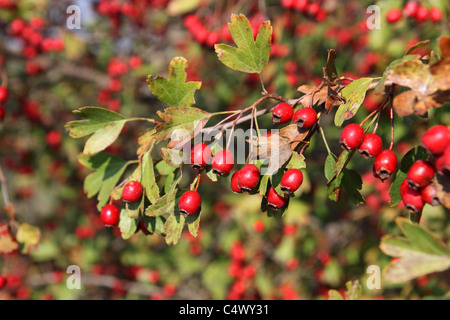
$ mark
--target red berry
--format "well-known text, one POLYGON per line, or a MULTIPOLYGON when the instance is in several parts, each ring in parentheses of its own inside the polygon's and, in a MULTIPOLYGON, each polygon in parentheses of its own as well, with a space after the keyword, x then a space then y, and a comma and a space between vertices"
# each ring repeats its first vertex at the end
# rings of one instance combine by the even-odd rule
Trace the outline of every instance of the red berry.
POLYGON ((138 181, 129 181, 124 187, 122 193, 122 197, 123 201, 130 202, 136 202, 141 199, 142 194, 143 192, 143 188, 142 184, 138 181))
MULTIPOLYGON (((448 169, 445 168, 445 151, 444 154, 443 154, 434 160, 434 166, 436 173, 441 175, 445 174, 448 169)), ((447 157, 449 157, 450 155, 450 151, 449 154, 447 157)), ((446 149, 450 149, 450 146, 449 148, 446 149)), ((449 163, 450 165, 450 160, 449 163)))
POLYGON ((382 141, 381 137, 376 134, 372 133, 367 133, 364 135, 364 139, 362 143, 359 147, 358 149, 361 156, 362 157, 366 159, 373 158, 377 156, 382 150, 382 141))
POLYGON ((308 0, 296 0, 294 7, 295 9, 299 11, 304 12, 307 10, 308 6, 308 0))
POLYGON ((442 159, 444 169, 450 171, 450 146, 448 146, 444 152, 442 156, 443 157, 443 161, 442 159))
POLYGON ((433 166, 428 161, 420 160, 416 160, 411 166, 408 171, 407 176, 407 180, 409 185, 413 188, 419 189, 424 187, 430 184, 435 174, 435 170, 433 166))
POLYGON ((292 106, 286 103, 279 103, 278 105, 273 108, 272 115, 273 123, 276 124, 286 123, 292 119, 294 113, 293 108, 292 106))
POLYGON ((225 149, 216 153, 212 159, 212 163, 211 165, 214 173, 221 176, 224 175, 228 174, 233 169, 234 165, 234 158, 232 154, 229 150, 225 149))
POLYGON ((261 220, 256 220, 255 222, 254 220, 253 227, 254 231, 258 233, 261 233, 265 231, 265 225, 263 221, 261 220))
POLYGON ((211 158, 211 151, 208 145, 202 143, 194 146, 191 152, 191 166, 195 168, 200 169, 204 168, 209 162, 211 158))
POLYGON ((437 192, 436 187, 434 183, 431 183, 422 189, 421 190, 421 195, 424 202, 429 204, 433 206, 436 206, 440 204, 439 198, 437 196, 437 192))
POLYGON ((376 177, 383 181, 389 178, 394 172, 397 166, 397 161, 398 163, 397 157, 393 151, 389 150, 382 150, 379 154, 374 161, 373 169, 375 177, 376 177))
POLYGON ((397 8, 393 8, 395 9, 392 9, 387 12, 386 19, 390 24, 395 23, 399 21, 402 17, 402 13, 401 9, 397 8))
POLYGON ((260 172, 258 168, 254 165, 252 164, 248 164, 244 166, 239 170, 238 179, 238 185, 241 190, 246 191, 250 191, 254 189, 258 185, 260 177, 260 172))
POLYGON ((446 126, 442 125, 435 125, 427 130, 423 136, 421 141, 423 146, 428 150, 431 154, 438 155, 442 154, 450 143, 450 130, 446 126))
POLYGON ((357 148, 360 146, 364 139, 364 130, 360 125, 356 124, 349 124, 342 130, 339 142, 343 149, 344 149, 349 151, 357 148))
POLYGON ((427 20, 428 18, 428 11, 426 7, 426 6, 423 5, 419 7, 415 17, 417 23, 418 22, 423 22, 427 20))
POLYGON ((100 215, 101 221, 107 226, 113 226, 117 224, 119 220, 120 213, 119 208, 112 204, 106 204, 102 209, 100 215))
POLYGON ((429 10, 429 14, 431 21, 436 23, 441 21, 442 19, 442 12, 439 8, 435 7, 433 7, 429 10))
POLYGON ((303 176, 302 172, 298 169, 293 168, 295 169, 290 169, 285 172, 282 177, 280 184, 281 190, 286 194, 290 194, 296 191, 301 185, 303 181, 303 176))
POLYGON ((48 145, 53 148, 57 148, 60 146, 62 139, 62 135, 60 131, 56 130, 51 130, 46 134, 45 139, 48 145))
POLYGON ((294 113, 293 118, 293 123, 297 124, 298 127, 301 128, 307 129, 313 126, 317 119, 317 114, 316 112, 313 108, 307 107, 298 110, 294 113))
POLYGON ((232 175, 231 182, 231 188, 234 193, 242 193, 243 191, 239 186, 238 182, 239 170, 232 175))
POLYGON ((405 178, 400 187, 400 194, 403 202, 406 208, 410 211, 414 213, 418 212, 423 209, 424 203, 421 193, 417 190, 410 187, 405 178))
POLYGON ((403 9, 406 17, 413 18, 415 17, 417 13, 419 8, 419 4, 415 1, 408 1, 405 5, 403 9))
POLYGON ((183 194, 180 198, 178 204, 180 213, 185 216, 191 216, 197 213, 201 208, 201 198, 199 193, 195 191, 191 190, 184 192, 183 194))
POLYGON ((295 1, 297 0, 281 0, 281 4, 284 8, 289 9, 293 8, 295 4, 295 1))
POLYGON ((8 95, 8 91, 6 87, 2 86, 0 86, 0 103, 5 101, 6 100, 8 95))
POLYGON ((289 198, 281 196, 277 193, 275 189, 271 186, 268 192, 267 197, 267 201, 269 206, 274 209, 277 210, 283 207, 288 202, 289 198))
POLYGON ((6 282, 6 278, 1 275, 0 276, 0 290, 5 286, 6 282))

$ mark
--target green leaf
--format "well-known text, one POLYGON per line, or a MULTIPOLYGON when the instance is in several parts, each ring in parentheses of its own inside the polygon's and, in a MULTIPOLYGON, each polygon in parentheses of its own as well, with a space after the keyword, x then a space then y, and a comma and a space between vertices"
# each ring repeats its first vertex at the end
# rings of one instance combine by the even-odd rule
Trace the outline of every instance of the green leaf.
POLYGON ((144 221, 147 228, 151 233, 157 234, 163 236, 164 236, 164 225, 166 221, 166 219, 162 216, 152 217, 144 216, 144 221))
POLYGON ((360 175, 354 170, 344 169, 342 173, 343 177, 342 178, 342 186, 348 195, 351 202, 357 205, 362 204, 365 202, 363 198, 358 190, 362 190, 362 179, 360 175))
POLYGON ((447 245, 429 230, 425 227, 414 223, 403 217, 399 217, 395 221, 405 237, 390 235, 385 236, 381 239, 380 248, 383 253, 398 258, 390 263, 383 271, 385 279, 390 282, 405 282, 423 275, 435 272, 446 271, 450 266, 450 250, 447 245))
POLYGON ((90 198, 98 194, 97 198, 98 202, 97 207, 99 211, 109 200, 110 193, 116 185, 125 170, 127 166, 127 162, 119 157, 105 153, 100 153, 91 157, 81 154, 78 162, 95 171, 85 178, 84 183, 84 190, 87 194, 87 197, 90 198))
POLYGON ((390 199, 389 206, 394 207, 396 206, 401 202, 400 189, 401 184, 406 177, 409 169, 414 162, 418 160, 426 160, 429 155, 424 147, 419 146, 412 149, 405 154, 400 163, 399 169, 396 174, 394 179, 390 187, 389 193, 390 199))
POLYGON ((120 213, 119 222, 118 226, 121 233, 122 238, 125 240, 129 239, 133 235, 134 235, 137 229, 138 224, 138 220, 130 216, 127 210, 126 209, 122 209, 120 213))
POLYGON ((20 224, 17 230, 16 237, 17 242, 18 242, 23 245, 22 252, 22 253, 27 254, 30 252, 31 248, 37 246, 39 243, 41 236, 41 234, 40 229, 27 223, 24 223, 20 224))
POLYGON ((238 15, 232 14, 231 21, 228 25, 228 30, 238 48, 224 44, 215 44, 215 50, 219 59, 223 63, 231 69, 248 73, 261 73, 268 63, 271 49, 272 31, 272 27, 269 20, 262 23, 257 35, 256 40, 254 40, 252 29, 250 23, 246 17, 242 14, 238 15))
POLYGON ((159 198, 152 204, 148 206, 145 210, 145 215, 152 217, 160 216, 169 213, 173 213, 175 209, 175 205, 177 190, 177 185, 181 180, 182 176, 181 174, 177 179, 172 181, 169 189, 166 194, 159 198))
POLYGON ((290 158, 285 167, 287 168, 285 169, 301 169, 306 168, 306 166, 305 157, 301 154, 296 153, 298 152, 293 151, 292 154, 291 158, 290 158))
POLYGON ((336 160, 335 158, 332 154, 328 154, 328 155, 325 161, 324 170, 325 176, 327 180, 329 180, 334 177, 335 171, 336 160))
POLYGON ((373 78, 361 78, 352 82, 348 85, 341 91, 342 95, 346 100, 346 103, 339 106, 338 110, 336 112, 334 121, 336 126, 341 127, 344 121, 353 117, 356 113, 364 100, 367 91, 369 87, 373 80, 373 78))
POLYGON ((158 76, 154 78, 150 75, 147 80, 148 85, 154 96, 159 100, 171 107, 189 107, 195 103, 194 96, 195 91, 201 88, 201 82, 186 82, 187 76, 185 70, 187 67, 187 60, 182 57, 174 57, 170 63, 168 73, 168 79, 158 76))
POLYGON ((147 197, 151 203, 156 202, 159 198, 159 188, 156 182, 154 170, 153 161, 151 157, 151 149, 143 155, 141 164, 142 168, 141 182, 144 189, 147 197))
POLYGON ((79 138, 93 134, 86 142, 83 152, 85 154, 94 154, 102 151, 112 144, 117 138, 128 119, 117 113, 107 109, 96 107, 85 107, 74 111, 74 113, 78 114, 86 120, 79 120, 70 122, 65 125, 66 130, 68 130, 71 137, 75 138, 79 138))
POLYGON ((334 301, 344 300, 344 299, 340 293, 336 290, 334 289, 330 289, 328 292, 328 300, 336 300, 334 301))
POLYGON ((164 232, 166 235, 165 239, 166 243, 166 244, 170 245, 171 244, 176 245, 181 237, 182 231, 184 227, 185 221, 186 220, 184 216, 178 213, 172 213, 168 218, 165 223, 164 226, 164 232))
POLYGON ((165 140, 170 139, 181 146, 187 142, 204 127, 211 116, 211 114, 198 108, 190 107, 170 107, 163 112, 157 111, 158 114, 164 122, 157 125, 155 136, 160 140, 165 140))

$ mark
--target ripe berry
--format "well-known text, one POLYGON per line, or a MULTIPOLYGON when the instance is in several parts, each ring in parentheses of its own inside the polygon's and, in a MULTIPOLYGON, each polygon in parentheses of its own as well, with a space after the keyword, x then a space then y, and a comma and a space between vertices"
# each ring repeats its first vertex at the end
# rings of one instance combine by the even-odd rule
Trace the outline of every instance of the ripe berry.
POLYGON ((293 118, 293 122, 300 128, 305 128, 305 129, 309 128, 313 126, 317 119, 317 114, 316 112, 313 108, 307 107, 298 110, 294 113, 293 118))
POLYGON ((292 119, 294 113, 293 108, 292 106, 286 103, 279 103, 278 105, 273 108, 272 115, 273 123, 276 124, 286 123, 292 119))
POLYGON ((250 191, 254 189, 258 185, 260 177, 260 172, 258 168, 254 165, 252 164, 248 164, 244 166, 239 170, 238 179, 238 186, 241 190, 246 191, 250 191))
POLYGON ((371 133, 367 133, 364 135, 364 139, 358 149, 361 156, 362 157, 366 159, 373 158, 377 156, 382 150, 382 139, 377 134, 371 133))
POLYGON ((228 174, 233 168, 234 164, 234 158, 232 154, 229 150, 225 149, 216 153, 212 159, 212 163, 211 165, 214 173, 221 176, 224 175, 228 174))
POLYGON ((179 209, 181 214, 185 216, 191 216, 197 213, 201 208, 201 198, 199 193, 195 191, 191 190, 184 192, 183 194, 180 198, 178 203, 179 209))
POLYGON ((397 166, 397 161, 398 163, 397 157, 393 151, 389 150, 382 150, 379 154, 374 161, 373 169, 375 177, 376 177, 383 181, 389 178, 394 172, 397 166))
POLYGON ((231 188, 234 193, 242 193, 243 191, 239 186, 238 182, 239 170, 232 175, 231 182, 231 188))
POLYGON ((5 286, 6 282, 6 278, 4 276, 0 275, 0 290, 5 286))
POLYGON ((388 11, 386 17, 387 22, 392 23, 390 24, 398 22, 402 17, 402 13, 401 9, 397 8, 395 8, 388 11))
POLYGON ((274 209, 277 210, 281 208, 288 202, 289 198, 281 196, 277 193, 273 187, 270 187, 270 188, 267 195, 267 201, 269 206, 274 209))
POLYGON ((302 172, 298 169, 288 169, 283 175, 280 184, 281 190, 286 194, 290 194, 296 191, 301 185, 303 181, 303 176, 302 172))
POLYGON ((431 21, 436 23, 441 21, 443 16, 442 12, 439 8, 435 7, 431 7, 433 8, 430 8, 429 13, 428 11, 431 21))
POLYGON ((101 221, 107 226, 113 226, 117 224, 119 220, 120 212, 117 206, 116 206, 112 204, 106 204, 102 209, 100 215, 101 221))
POLYGON ((0 86, 0 103, 5 101, 6 100, 8 95, 8 91, 6 87, 2 86, 0 86))
POLYGON ((442 154, 450 143, 450 130, 446 126, 442 125, 435 125, 427 130, 423 136, 421 141, 423 146, 428 150, 431 154, 438 155, 442 154))
POLYGON ((143 193, 143 189, 142 184, 138 181, 129 181, 124 187, 122 193, 122 197, 123 201, 130 202, 136 202, 141 199, 142 193, 143 193))
POLYGON ((360 125, 356 124, 349 124, 342 130, 339 142, 343 149, 344 149, 349 151, 357 148, 360 146, 364 139, 364 131, 362 127, 360 125))
POLYGON ((409 185, 413 188, 419 189, 426 186, 430 183, 433 178, 435 174, 435 170, 433 166, 428 161, 420 160, 416 160, 411 166, 408 171, 407 176, 407 180, 409 185))
POLYGON ((425 22, 428 18, 428 11, 426 7, 426 6, 423 5, 419 7, 415 17, 417 23, 418 22, 425 22))
POLYGON ((404 6, 403 10, 405 14, 406 17, 413 18, 415 17, 419 8, 419 6, 418 2, 414 1, 408 1, 404 6))
POLYGON ((191 156, 190 161, 191 161, 191 165, 193 168, 202 169, 209 163, 211 156, 211 151, 208 145, 202 143, 194 146, 191 152, 191 156))
POLYGON ((410 211, 414 213, 418 212, 423 209, 424 203, 420 191, 410 187, 405 178, 400 187, 400 194, 403 202, 406 208, 410 211))
POLYGON ((437 193, 435 184, 433 183, 431 183, 422 189, 421 190, 421 195, 424 202, 429 204, 433 206, 436 206, 440 204, 439 198, 437 197, 437 193))

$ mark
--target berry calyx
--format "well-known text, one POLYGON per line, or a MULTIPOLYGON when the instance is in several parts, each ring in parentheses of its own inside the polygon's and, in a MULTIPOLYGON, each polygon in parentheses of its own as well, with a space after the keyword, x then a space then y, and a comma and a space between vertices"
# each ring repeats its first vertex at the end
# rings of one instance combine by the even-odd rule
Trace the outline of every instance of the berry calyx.
POLYGON ((238 182, 239 170, 232 175, 231 182, 231 188, 234 193, 242 193, 243 191, 239 186, 238 182))
POLYGON ((180 198, 178 204, 180 213, 184 216, 191 216, 196 214, 201 208, 201 197, 199 193, 196 191, 190 190, 183 193, 183 194, 180 198))
POLYGON ((389 150, 382 150, 375 159, 373 167, 374 175, 382 181, 388 179, 394 172, 397 166, 397 161, 398 163, 397 157, 393 151, 389 150))
POLYGON ((252 164, 248 164, 244 166, 239 170, 238 179, 238 187, 242 190, 247 192, 253 190, 258 185, 260 178, 260 172, 258 168, 254 165, 252 164))
POLYGON ((422 144, 431 154, 438 155, 442 154, 450 143, 450 130, 446 126, 442 125, 435 125, 427 130, 422 137, 421 142, 422 144))
POLYGON ((112 204, 106 204, 102 209, 100 214, 100 218, 103 223, 107 226, 113 226, 117 224, 119 220, 120 212, 118 207, 112 204))
POLYGON ((366 158, 364 159, 375 158, 382 150, 382 141, 381 137, 376 134, 372 133, 366 133, 364 136, 363 142, 361 144, 358 149, 359 153, 360 153, 361 157, 366 158))
POLYGON ((296 191, 301 185, 303 181, 303 176, 302 172, 298 169, 293 168, 295 169, 290 169, 285 172, 282 177, 280 184, 281 190, 286 194, 290 194, 296 191))
POLYGON ((309 107, 305 107, 298 110, 294 113, 293 118, 293 123, 297 124, 298 127, 301 128, 307 129, 313 126, 317 119, 317 114, 315 110, 313 108, 309 107))
POLYGON ((122 197, 123 201, 128 202, 136 202, 141 199, 142 194, 143 192, 143 188, 142 184, 138 181, 129 181, 124 187, 122 193, 122 197))
POLYGON ((342 130, 339 142, 342 148, 348 151, 355 149, 357 149, 362 143, 364 139, 364 130, 360 125, 356 124, 349 124, 342 130))
POLYGON ((294 112, 293 108, 290 104, 281 102, 276 106, 275 106, 272 112, 272 119, 274 124, 280 124, 285 123, 291 120, 293 116, 294 112))
POLYGON ((209 162, 211 158, 211 150, 208 145, 202 143, 194 146, 191 152, 191 158, 190 156, 191 166, 194 168, 199 169, 203 169, 209 162))
POLYGON ((427 161, 421 160, 416 160, 411 166, 408 171, 407 176, 407 181, 410 186, 417 189, 423 188, 429 184, 430 184, 435 174, 435 170, 431 163, 427 161))
POLYGON ((233 169, 234 165, 234 158, 232 154, 229 150, 225 149, 216 153, 213 157, 211 166, 214 173, 220 176, 228 174, 233 169))
POLYGON ((280 196, 272 186, 271 186, 268 192, 267 197, 268 206, 275 210, 278 210, 284 206, 288 202, 289 198, 287 197, 280 196))

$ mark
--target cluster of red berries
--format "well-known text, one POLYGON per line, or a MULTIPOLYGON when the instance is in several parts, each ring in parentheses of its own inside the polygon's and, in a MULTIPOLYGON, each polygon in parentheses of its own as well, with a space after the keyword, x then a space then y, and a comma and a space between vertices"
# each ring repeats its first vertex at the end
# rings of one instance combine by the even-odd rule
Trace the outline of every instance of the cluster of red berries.
POLYGON ((358 150, 360 156, 366 159, 374 158, 373 171, 374 176, 382 181, 386 180, 393 174, 397 167, 398 160, 396 155, 391 149, 383 149, 383 145, 381 137, 374 133, 365 133, 361 125, 357 124, 350 124, 343 128, 341 133, 339 142, 342 148, 347 151, 358 150))
MULTIPOLYGON (((125 184, 122 191, 122 200, 125 202, 130 202, 130 203, 139 201, 141 199, 143 192, 143 187, 141 183, 137 180, 133 180, 125 184)), ((119 222, 120 212, 119 208, 115 205, 110 203, 104 206, 101 211, 100 216, 102 222, 107 226, 114 226, 119 222)))
MULTIPOLYGON (((54 52, 58 52, 64 50, 64 42, 62 38, 58 37, 46 37, 42 31, 45 26, 45 22, 43 18, 39 17, 33 17, 27 22, 20 18, 16 18, 11 21, 9 25, 8 32, 9 36, 19 40, 23 43, 23 48, 22 53, 25 59, 32 59, 41 53, 54 52)), ((34 75, 44 70, 42 66, 33 60, 27 60, 25 67, 26 71, 29 75, 34 75)))
POLYGON ((429 19, 433 22, 436 23, 441 21, 443 17, 442 11, 436 7, 431 7, 429 10, 425 5, 421 5, 415 1, 409 1, 405 3, 402 9, 398 8, 394 8, 388 11, 386 15, 386 20, 392 24, 398 22, 404 16, 408 18, 413 19, 418 23, 424 22, 429 19))
POLYGON ((317 119, 317 114, 315 110, 311 107, 307 107, 301 108, 294 112, 293 108, 290 104, 282 102, 275 106, 272 112, 272 119, 274 124, 283 124, 288 122, 292 120, 292 122, 302 129, 308 129, 312 127, 316 123, 317 119))
POLYGON ((184 19, 184 24, 187 29, 194 40, 198 43, 212 48, 216 44, 221 41, 231 41, 232 39, 228 31, 228 27, 225 23, 220 30, 209 30, 196 14, 188 14, 184 19))
POLYGON ((120 110, 122 102, 119 98, 115 98, 113 94, 119 94, 123 87, 120 77, 128 73, 131 69, 135 69, 141 66, 143 60, 138 56, 133 54, 127 61, 118 57, 112 57, 109 61, 107 68, 107 72, 109 79, 107 86, 99 90, 97 100, 100 105, 103 105, 116 112, 120 110))
POLYGON ((127 18, 131 20, 139 25, 144 25, 145 19, 145 13, 148 9, 152 9, 165 8, 170 0, 133 0, 129 1, 107 0, 100 0, 97 6, 97 12, 102 15, 109 17, 111 24, 115 30, 120 26, 123 19, 121 18, 127 18))
POLYGON ((316 2, 309 2, 309 0, 281 0, 282 6, 287 9, 291 9, 302 13, 308 16, 308 17, 312 17, 315 21, 320 22, 326 18, 327 14, 325 10, 321 7, 320 3, 316 2))
POLYGON ((436 206, 440 204, 437 192, 436 186, 433 181, 437 175, 449 175, 450 171, 450 129, 443 125, 435 125, 427 130, 423 136, 421 142, 431 156, 426 160, 417 160, 412 164, 407 173, 407 177, 403 181, 400 188, 400 194, 405 207, 412 212, 420 212, 425 204, 436 206))

